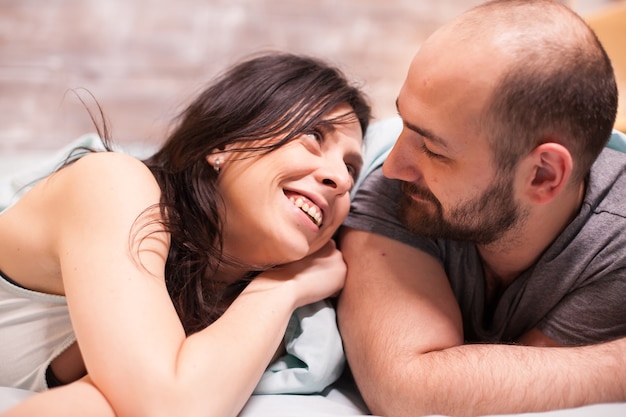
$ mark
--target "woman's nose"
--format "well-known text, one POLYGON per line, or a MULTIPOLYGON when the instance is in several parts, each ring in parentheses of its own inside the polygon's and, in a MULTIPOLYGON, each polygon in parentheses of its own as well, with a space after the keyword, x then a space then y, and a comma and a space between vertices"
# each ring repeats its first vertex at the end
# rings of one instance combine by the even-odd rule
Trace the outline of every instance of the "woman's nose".
POLYGON ((329 163, 320 174, 322 184, 330 187, 336 190, 337 194, 342 194, 350 191, 351 187, 353 186, 354 180, 348 170, 343 160, 339 163, 337 162, 329 163))

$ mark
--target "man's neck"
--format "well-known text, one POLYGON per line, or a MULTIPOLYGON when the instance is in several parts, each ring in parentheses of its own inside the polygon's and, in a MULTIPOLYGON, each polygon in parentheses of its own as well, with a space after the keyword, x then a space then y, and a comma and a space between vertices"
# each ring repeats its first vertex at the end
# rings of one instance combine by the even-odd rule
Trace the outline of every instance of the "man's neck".
POLYGON ((488 289, 489 288, 502 290, 507 287, 526 270, 536 263, 543 253, 562 232, 578 213, 584 197, 585 186, 582 184, 576 191, 564 192, 560 197, 545 205, 533 207, 528 217, 522 224, 506 233, 500 240, 487 245, 478 245, 478 250, 481 256, 488 289))

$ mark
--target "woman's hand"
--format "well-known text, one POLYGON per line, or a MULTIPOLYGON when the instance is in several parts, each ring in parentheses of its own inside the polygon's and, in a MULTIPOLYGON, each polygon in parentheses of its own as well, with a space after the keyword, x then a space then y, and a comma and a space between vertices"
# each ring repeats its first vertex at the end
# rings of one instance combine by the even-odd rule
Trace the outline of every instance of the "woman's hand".
POLYGON ((326 245, 316 252, 298 261, 278 266, 262 273, 256 277, 250 285, 254 287, 269 288, 280 283, 287 283, 294 286, 295 303, 294 308, 309 304, 334 295, 339 292, 344 285, 347 269, 341 253, 336 247, 335 242, 331 240, 326 245))

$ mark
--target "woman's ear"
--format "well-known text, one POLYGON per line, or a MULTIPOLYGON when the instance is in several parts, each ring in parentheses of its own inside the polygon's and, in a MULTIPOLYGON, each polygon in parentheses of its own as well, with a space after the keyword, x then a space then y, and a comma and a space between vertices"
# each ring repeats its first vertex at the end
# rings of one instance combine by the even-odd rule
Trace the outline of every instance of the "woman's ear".
POLYGON ((206 160, 208 163, 210 165, 214 167, 215 165, 215 161, 219 158, 221 158, 223 160, 222 154, 217 152, 214 152, 206 156, 206 160))
POLYGON ((557 143, 549 142, 537 146, 526 158, 530 168, 526 183, 526 195, 536 204, 544 204, 549 202, 557 196, 566 188, 571 177, 573 166, 573 160, 569 151, 563 146, 557 143))
POLYGON ((211 166, 215 167, 215 161, 219 159, 221 163, 228 160, 232 154, 232 150, 236 149, 236 144, 232 143, 227 144, 223 144, 217 147, 212 149, 208 155, 206 156, 206 160, 211 166))
POLYGON ((210 154, 206 156, 206 160, 209 165, 213 167, 214 170, 218 173, 223 166, 226 159, 226 154, 223 150, 215 149, 210 154))

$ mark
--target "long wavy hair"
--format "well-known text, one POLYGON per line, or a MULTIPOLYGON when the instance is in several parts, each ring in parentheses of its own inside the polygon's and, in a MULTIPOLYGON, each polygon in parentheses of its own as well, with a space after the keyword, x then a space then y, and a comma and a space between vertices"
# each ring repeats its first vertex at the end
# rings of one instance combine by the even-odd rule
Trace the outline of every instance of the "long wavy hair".
MULTIPOLYGON (((217 175, 207 161, 206 156, 231 144, 240 152, 271 152, 306 131, 310 130, 322 122, 322 118, 340 104, 347 103, 354 112, 343 117, 345 121, 357 118, 364 133, 368 125, 371 111, 367 100, 357 87, 350 84, 340 70, 314 58, 284 53, 272 53, 253 58, 236 65, 220 76, 210 85, 179 115, 177 124, 161 148, 144 162, 154 175, 162 191, 159 207, 164 229, 171 235, 171 244, 166 265, 165 278, 168 291, 187 334, 201 330, 220 316, 233 295, 233 288, 223 288, 211 278, 221 264, 237 261, 226 258, 222 251, 222 220, 219 215, 221 197, 216 185, 217 175)), ((255 273, 252 264, 249 272, 255 273)))

